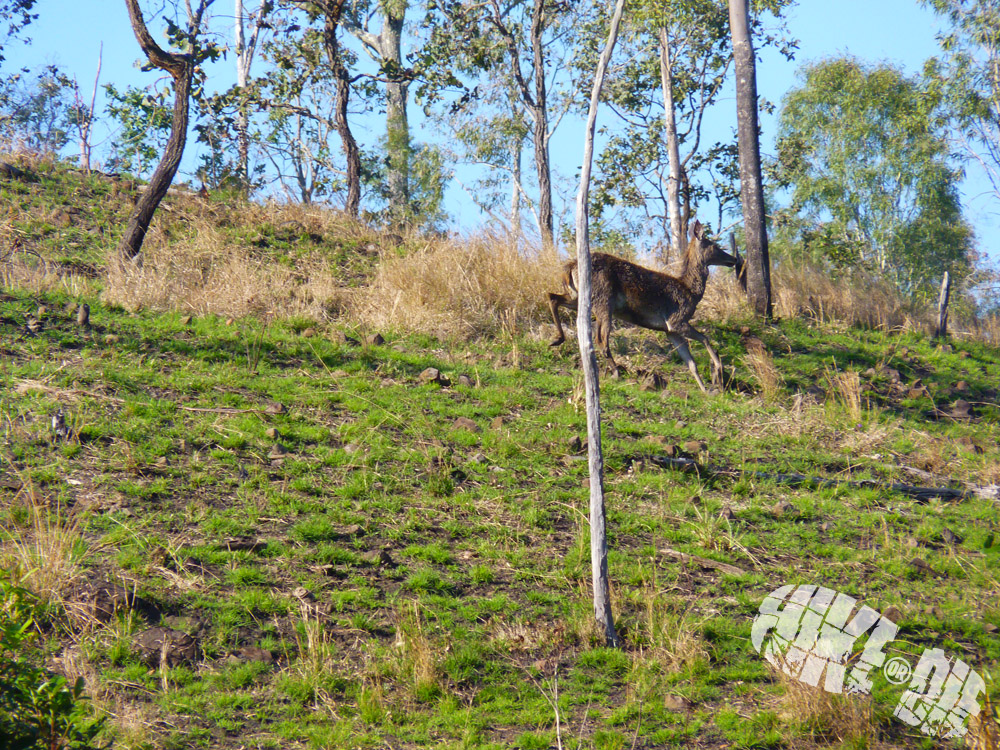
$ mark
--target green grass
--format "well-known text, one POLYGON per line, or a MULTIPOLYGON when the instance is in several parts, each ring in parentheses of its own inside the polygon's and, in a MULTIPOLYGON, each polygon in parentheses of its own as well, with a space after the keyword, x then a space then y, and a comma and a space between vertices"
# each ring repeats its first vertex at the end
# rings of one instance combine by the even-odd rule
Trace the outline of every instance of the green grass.
MULTIPOLYGON (((699 476, 661 469, 646 459, 692 439, 706 443, 698 460, 733 469, 915 483, 905 466, 980 485, 1000 482, 1000 353, 979 342, 953 342, 948 351, 916 335, 816 326, 800 321, 746 325, 768 345, 783 382, 774 398, 754 398, 754 377, 737 365, 745 353, 736 327, 707 325, 732 378, 725 393, 704 397, 675 358, 642 354, 668 377, 664 391, 642 391, 633 377, 602 382, 610 574, 623 649, 605 649, 592 625, 586 460, 569 445, 587 432, 572 346, 556 352, 532 337, 518 338, 519 367, 509 367, 501 345, 487 340, 457 344, 386 330, 384 346, 363 347, 300 334, 312 321, 279 319, 263 328, 204 315, 183 326, 177 313, 128 313, 87 297, 95 330, 79 331, 65 309, 67 294, 0 290, 0 539, 7 568, 14 541, 34 539, 33 509, 71 508, 88 580, 126 585, 158 612, 152 619, 74 626, 66 614, 80 592, 60 590, 48 624, 53 655, 76 643, 97 710, 112 713, 105 735, 124 747, 535 747, 600 748, 722 746, 763 748, 809 746, 811 735, 779 710, 774 677, 750 644, 750 625, 764 596, 783 584, 816 583, 850 594, 879 610, 894 605, 903 612, 899 647, 912 655, 935 645, 993 676, 1000 661, 1000 524, 995 501, 918 502, 884 488, 794 488, 760 477, 699 476), (202 658, 162 672, 139 662, 130 635, 161 623, 197 636, 202 658), (828 382, 831 371, 862 372, 863 419, 854 421, 828 382), (420 385, 417 376, 430 365, 450 376, 475 370, 477 387, 420 385), (883 364, 925 384, 930 395, 910 398, 876 371, 883 364), (958 380, 977 413, 971 422, 932 416, 955 401, 958 380), (678 562, 662 551, 667 548, 740 567, 742 576, 678 562), (48 420, 60 407, 76 434, 68 443, 55 440, 48 420), (39 336, 28 336, 22 325, 41 303, 49 309, 39 336), (795 395, 818 383, 827 398, 795 407, 795 395), (273 662, 246 661, 245 648, 265 648, 273 662), (665 707, 666 695, 687 698, 685 711, 665 707), (457 417, 471 418, 481 431, 454 428, 457 417)), ((921 737, 890 715, 901 690, 884 686, 875 696, 876 736, 887 746, 909 746, 921 737)), ((620 334, 626 352, 657 338, 646 333, 620 334)), ((293 246, 275 227, 261 227, 260 237, 293 246)), ((4 184, 20 201, 39 200, 37 193, 4 184)))

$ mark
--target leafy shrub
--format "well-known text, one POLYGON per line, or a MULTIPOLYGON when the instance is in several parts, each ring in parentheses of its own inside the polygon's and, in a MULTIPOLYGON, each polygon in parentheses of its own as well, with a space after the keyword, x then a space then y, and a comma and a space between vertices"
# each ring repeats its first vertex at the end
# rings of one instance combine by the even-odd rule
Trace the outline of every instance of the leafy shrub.
POLYGON ((88 748, 94 746, 94 739, 103 725, 103 719, 93 719, 84 701, 82 677, 71 684, 66 677, 53 674, 34 665, 31 657, 38 655, 34 645, 37 607, 29 592, 0 577, 0 749, 27 750, 31 748, 88 748))

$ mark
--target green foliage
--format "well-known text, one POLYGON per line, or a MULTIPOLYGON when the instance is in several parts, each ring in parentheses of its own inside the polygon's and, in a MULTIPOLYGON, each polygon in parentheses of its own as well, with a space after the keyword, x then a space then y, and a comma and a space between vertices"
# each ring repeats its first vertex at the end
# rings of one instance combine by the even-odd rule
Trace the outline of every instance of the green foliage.
POLYGON ((3 739, 2 747, 27 750, 31 748, 85 748, 93 746, 93 741, 102 727, 103 719, 93 720, 85 702, 83 678, 79 678, 72 685, 66 677, 53 674, 33 665, 32 659, 38 657, 34 650, 36 607, 29 592, 16 586, 4 577, 0 577, 0 735, 3 739))
POLYGON ((0 137, 20 145, 36 153, 56 153, 68 143, 74 128, 78 127, 84 114, 76 96, 77 90, 75 82, 54 65, 47 65, 34 77, 30 77, 23 71, 0 82, 0 137))
POLYGON ((36 0, 0 0, 0 64, 5 60, 4 52, 10 49, 9 44, 15 38, 33 21, 37 18, 37 13, 31 13, 36 0))
POLYGON ((156 93, 129 86, 121 92, 112 84, 106 84, 105 89, 108 98, 107 113, 121 125, 121 132, 113 144, 112 167, 117 170, 138 175, 147 174, 160 159, 169 136, 172 117, 171 108, 167 101, 170 91, 166 89, 156 93))
POLYGON ((890 65, 867 66, 852 58, 840 58, 804 67, 803 86, 788 93, 783 101, 779 130, 777 175, 779 184, 791 190, 790 214, 804 213, 805 221, 798 226, 804 252, 840 266, 861 266, 885 275, 907 293, 932 288, 946 270, 961 278, 968 272, 972 251, 972 231, 963 219, 957 189, 960 172, 950 164, 940 97, 922 80, 908 78, 890 65))

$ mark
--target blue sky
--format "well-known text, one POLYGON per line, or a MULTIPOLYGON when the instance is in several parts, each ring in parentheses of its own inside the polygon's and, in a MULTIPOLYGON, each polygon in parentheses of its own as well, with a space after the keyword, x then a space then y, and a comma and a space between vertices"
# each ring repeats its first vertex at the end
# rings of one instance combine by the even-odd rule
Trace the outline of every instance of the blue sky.
MULTIPOLYGON (((847 53, 869 62, 887 61, 913 74, 919 71, 926 58, 939 53, 935 35, 940 26, 935 16, 913 0, 801 0, 788 14, 789 32, 800 41, 795 61, 789 62, 776 53, 767 53, 758 65, 758 93, 777 105, 785 92, 797 84, 795 73, 801 64, 847 53)), ((133 66, 140 52, 132 34, 123 0, 40 0, 40 18, 31 28, 32 46, 7 50, 7 66, 57 63, 76 76, 83 90, 90 92, 100 45, 103 41, 102 83, 146 85, 157 78, 157 73, 142 73, 133 66)), ((997 206, 982 176, 971 165, 962 189, 966 215, 977 231, 979 248, 1000 261, 997 206)), ((582 123, 566 121, 554 142, 553 161, 559 172, 568 177, 576 173, 582 153, 582 123)), ((465 194, 457 186, 449 191, 447 209, 462 229, 472 229, 482 219, 465 194)), ((727 115, 727 101, 723 102, 711 127, 722 137, 735 127, 735 103, 729 98, 731 116, 727 115)), ((772 153, 777 123, 776 115, 762 117, 762 152, 772 153)), ((232 13, 232 0, 218 0, 212 10, 220 22, 232 13)), ((231 63, 226 64, 214 86, 225 89, 231 76, 231 63)), ((109 136, 106 130, 98 131, 98 138, 109 136)), ((565 198, 571 199, 573 191, 567 189, 565 198)), ((150 20, 151 27, 163 28, 150 20)))

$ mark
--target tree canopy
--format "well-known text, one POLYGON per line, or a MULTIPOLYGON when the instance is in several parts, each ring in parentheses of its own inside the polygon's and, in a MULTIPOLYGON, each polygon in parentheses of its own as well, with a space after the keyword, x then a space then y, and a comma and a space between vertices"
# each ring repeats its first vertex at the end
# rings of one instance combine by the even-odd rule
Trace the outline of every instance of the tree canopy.
POLYGON ((939 93, 923 80, 907 77, 890 64, 868 65, 847 56, 806 66, 801 73, 803 84, 785 95, 780 116, 777 172, 778 184, 790 190, 790 213, 803 215, 802 241, 806 251, 841 266, 860 265, 884 274, 906 292, 934 284, 946 269, 960 276, 968 267, 972 251, 972 232, 963 218, 957 188, 961 172, 951 165, 945 115, 939 93))

